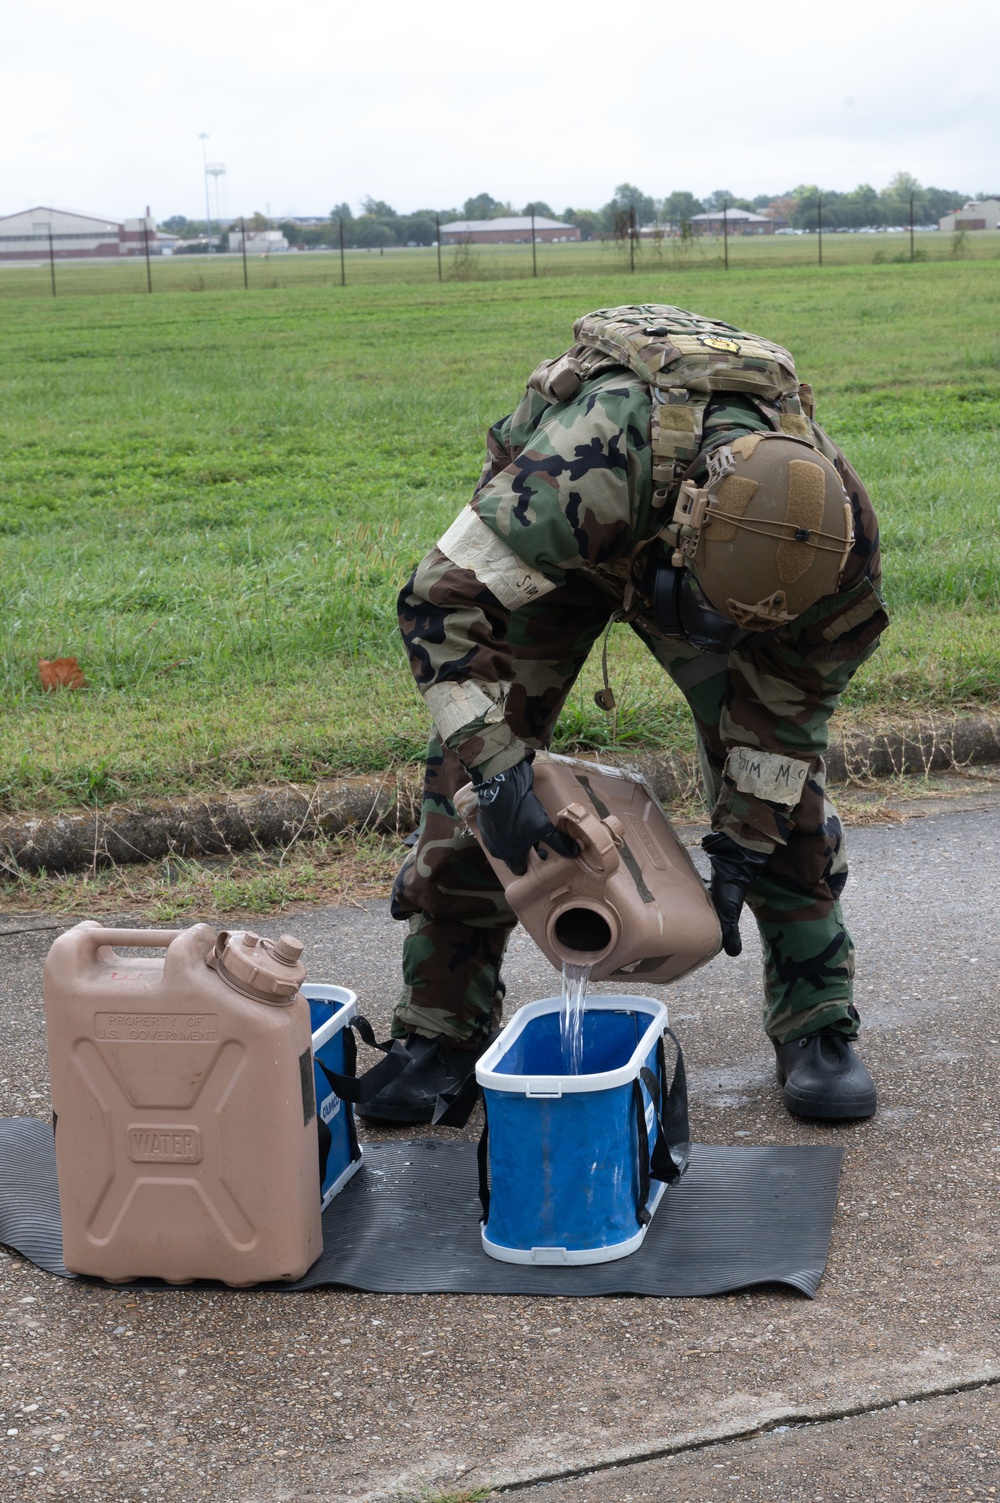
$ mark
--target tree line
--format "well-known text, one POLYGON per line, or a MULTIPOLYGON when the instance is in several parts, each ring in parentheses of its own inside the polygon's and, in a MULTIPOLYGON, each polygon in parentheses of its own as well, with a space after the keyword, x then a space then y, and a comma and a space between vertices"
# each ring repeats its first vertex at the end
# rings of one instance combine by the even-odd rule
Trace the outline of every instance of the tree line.
MULTIPOLYGON (((968 193, 921 185, 910 173, 900 172, 882 190, 865 183, 847 192, 825 190, 814 184, 803 184, 777 195, 764 193, 748 199, 719 188, 700 199, 688 190, 675 190, 659 199, 628 183, 619 184, 610 200, 599 209, 567 207, 559 214, 547 203, 537 199, 521 207, 497 200, 485 192, 466 199, 460 208, 424 208, 401 214, 384 201, 365 197, 356 216, 347 202, 333 206, 327 222, 306 227, 291 220, 270 220, 258 212, 246 220, 247 228, 279 228, 293 245, 337 247, 342 227, 345 247, 379 249, 395 246, 431 246, 437 239, 437 223, 533 214, 575 225, 585 241, 628 233, 633 223, 637 229, 656 226, 683 234, 696 215, 738 208, 765 215, 792 229, 815 230, 821 217, 824 229, 859 229, 910 224, 911 207, 915 224, 929 225, 970 199, 968 193)), ((191 238, 208 233, 208 225, 178 215, 164 221, 161 228, 191 238)))

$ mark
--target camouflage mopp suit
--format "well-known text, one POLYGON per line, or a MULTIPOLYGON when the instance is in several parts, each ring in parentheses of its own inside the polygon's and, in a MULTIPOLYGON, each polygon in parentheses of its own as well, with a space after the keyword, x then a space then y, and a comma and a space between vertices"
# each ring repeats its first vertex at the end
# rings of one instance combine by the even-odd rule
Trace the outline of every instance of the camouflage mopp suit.
POLYGON ((671 308, 648 305, 589 316, 577 323, 578 345, 536 369, 516 410, 489 430, 485 467, 471 502, 419 566, 400 594, 399 619, 413 673, 436 726, 427 761, 420 834, 393 887, 393 915, 410 922, 403 957, 404 989, 393 1018, 396 1036, 414 1032, 476 1049, 499 1022, 504 990, 500 972, 505 945, 516 922, 493 871, 454 808, 453 796, 475 767, 485 778, 514 766, 529 748, 543 748, 586 657, 613 618, 626 621, 685 695, 694 718, 713 829, 770 859, 746 895, 763 939, 766 1032, 779 1045, 830 1027, 853 1039, 859 1022, 852 1001, 854 953, 839 901, 848 874, 841 823, 824 787, 829 720, 849 679, 875 648, 887 620, 881 597, 877 522, 867 492, 848 461, 811 418, 811 389, 799 385, 788 352, 724 324, 671 308), (685 477, 697 478, 709 451, 755 431, 806 437, 837 468, 853 512, 854 539, 837 590, 774 631, 732 633, 732 641, 696 642, 658 628, 643 585, 666 545, 658 537, 685 477), (610 318, 632 344, 601 338, 610 318))

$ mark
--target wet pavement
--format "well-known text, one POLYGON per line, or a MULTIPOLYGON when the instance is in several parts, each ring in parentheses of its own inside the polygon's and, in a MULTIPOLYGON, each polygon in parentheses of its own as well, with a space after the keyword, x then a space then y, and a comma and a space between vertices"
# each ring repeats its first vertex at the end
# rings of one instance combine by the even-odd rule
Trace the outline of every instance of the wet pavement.
MULTIPOLYGON (((693 1136, 704 1143, 844 1143, 847 1152, 827 1270, 815 1302, 777 1287, 703 1300, 366 1295, 333 1288, 297 1295, 188 1289, 147 1292, 76 1285, 41 1273, 16 1255, 0 1255, 0 1497, 179 1503, 205 1498, 245 1503, 436 1498, 494 1485, 543 1503, 660 1498, 718 1503, 725 1499, 998 1499, 997 1452, 1000 1120, 997 893, 1000 889, 1000 810, 989 808, 853 829, 846 911, 857 945, 863 1055, 879 1082, 881 1110, 870 1122, 832 1129, 789 1119, 774 1084, 773 1053, 759 1026, 759 955, 750 921, 743 957, 718 961, 675 987, 648 989, 668 1001, 689 1062, 693 1136)), ((35 918, 0 920, 0 1115, 49 1115, 40 991, 41 965, 54 933, 35 918)), ((402 936, 381 902, 253 921, 264 933, 294 932, 306 941, 311 978, 352 986, 378 1029, 388 1026, 402 936)), ((508 1010, 555 990, 556 974, 520 932, 507 969, 508 1010)))

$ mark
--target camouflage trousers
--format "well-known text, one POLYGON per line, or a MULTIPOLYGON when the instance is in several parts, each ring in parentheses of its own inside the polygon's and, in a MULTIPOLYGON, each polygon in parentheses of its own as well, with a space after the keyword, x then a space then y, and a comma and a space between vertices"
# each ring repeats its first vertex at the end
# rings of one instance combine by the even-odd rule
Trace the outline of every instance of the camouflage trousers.
MULTIPOLYGON (((412 1030, 476 1049, 500 1020, 504 991, 500 973, 506 942, 516 922, 501 886, 476 841, 454 809, 453 795, 470 777, 459 758, 434 735, 428 751, 419 838, 395 880, 392 915, 410 923, 403 951, 403 989, 394 1014, 393 1032, 398 1037, 412 1030)), ((828 1025, 854 1038, 859 1023, 852 1002, 854 951, 839 902, 848 874, 842 825, 825 791, 822 757, 817 771, 807 781, 786 846, 779 846, 746 897, 761 934, 764 966, 764 1027, 775 1042, 789 1042, 828 1025)), ((579 615, 568 611, 564 639, 553 638, 550 615, 543 652, 536 637, 531 651, 515 654, 516 691, 508 695, 507 712, 516 733, 534 747, 544 746, 574 681, 608 617, 581 625, 579 615)), ((698 650, 681 639, 658 636, 634 622, 633 627, 685 695, 696 723, 704 792, 713 805, 718 797, 727 751, 720 734, 728 677, 727 656, 698 650)), ((842 663, 827 671, 825 697, 834 703, 861 660, 842 663)), ((528 605, 513 615, 526 644, 531 642, 528 605)), ((816 756, 826 749, 826 722, 814 731, 816 756)))

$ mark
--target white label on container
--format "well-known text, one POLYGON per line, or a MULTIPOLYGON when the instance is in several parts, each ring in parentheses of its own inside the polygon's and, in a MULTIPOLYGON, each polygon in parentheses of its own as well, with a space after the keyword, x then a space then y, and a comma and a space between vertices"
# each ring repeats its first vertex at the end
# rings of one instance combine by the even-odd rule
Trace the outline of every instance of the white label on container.
POLYGON ((220 1034, 218 1016, 209 1014, 183 1014, 106 1012, 95 1015, 95 1039, 105 1041, 174 1042, 218 1042, 220 1034))
POLYGON ((339 1113, 341 1106, 341 1100, 335 1093, 331 1093, 321 1104, 319 1114, 321 1118, 324 1122, 328 1123, 339 1113))
POLYGON ((200 1129, 194 1125, 152 1124, 132 1124, 127 1127, 128 1150, 129 1158, 135 1163, 198 1163, 202 1159, 200 1129))

